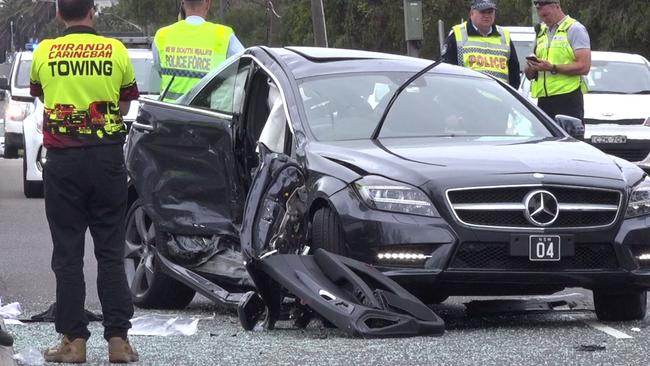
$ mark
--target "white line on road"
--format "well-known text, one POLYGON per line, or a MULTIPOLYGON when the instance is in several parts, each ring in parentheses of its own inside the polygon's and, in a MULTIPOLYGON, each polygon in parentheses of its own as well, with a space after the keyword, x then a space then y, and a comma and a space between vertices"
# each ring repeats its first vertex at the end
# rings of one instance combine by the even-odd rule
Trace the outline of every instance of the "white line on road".
POLYGON ((605 325, 597 321, 593 320, 584 320, 585 323, 593 328, 603 332, 618 339, 632 339, 633 337, 623 332, 617 330, 611 327, 605 325))

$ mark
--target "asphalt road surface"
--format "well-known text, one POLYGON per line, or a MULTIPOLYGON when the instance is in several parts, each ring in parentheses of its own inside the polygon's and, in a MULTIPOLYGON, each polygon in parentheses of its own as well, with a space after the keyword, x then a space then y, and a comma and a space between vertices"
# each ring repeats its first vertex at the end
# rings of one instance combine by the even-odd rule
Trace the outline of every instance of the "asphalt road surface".
MULTIPOLYGON (((444 336, 373 340, 353 339, 334 329, 327 329, 317 322, 302 330, 293 328, 291 323, 281 323, 277 330, 245 332, 241 329, 236 315, 220 309, 201 296, 197 296, 189 307, 182 311, 157 313, 199 318, 198 332, 190 336, 131 336, 132 341, 140 352, 142 365, 294 365, 299 364, 322 365, 563 365, 649 365, 650 361, 647 351, 650 347, 650 329, 648 320, 622 323, 600 323, 596 320, 589 290, 569 289, 563 293, 578 293, 578 307, 571 310, 567 308, 524 314, 501 314, 486 316, 468 316, 462 304, 478 298, 453 298, 433 308, 446 322, 447 330, 444 336)), ((27 199, 22 195, 21 160, 4 160, 0 158, 0 297, 2 304, 20 302, 24 318, 42 312, 54 301, 54 279, 50 269, 51 243, 42 199, 27 199)), ((14 351, 18 353, 43 349, 55 343, 56 335, 52 323, 28 323, 21 325, 8 325, 8 329, 15 337, 14 351)), ((86 257, 87 309, 100 312, 95 283, 96 263, 92 255, 92 242, 88 235, 86 257)), ((88 348, 88 364, 107 364, 107 351, 100 322, 91 323, 92 336, 88 348)), ((154 313, 136 309, 136 317, 154 313)))

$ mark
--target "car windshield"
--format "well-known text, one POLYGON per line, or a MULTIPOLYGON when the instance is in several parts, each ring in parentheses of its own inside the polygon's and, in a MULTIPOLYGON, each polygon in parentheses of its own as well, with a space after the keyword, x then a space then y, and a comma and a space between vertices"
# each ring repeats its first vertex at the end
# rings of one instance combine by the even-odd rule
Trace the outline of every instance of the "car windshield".
MULTIPOLYGON (((379 137, 384 138, 397 137, 454 136, 472 136, 479 137, 496 136, 510 138, 538 138, 551 137, 552 133, 546 127, 525 105, 494 80, 436 74, 431 73, 420 78, 402 92, 389 112, 379 137)), ((371 137, 394 91, 413 73, 358 73, 303 79, 299 86, 309 127, 317 140, 328 141, 367 139, 371 137)))
POLYGON ((647 64, 625 62, 605 61, 592 61, 592 66, 590 72, 587 76, 587 82, 590 93, 612 93, 627 94, 650 93, 650 68, 647 64))
POLYGON ((18 65, 17 75, 16 82, 16 88, 29 88, 30 84, 30 70, 32 62, 31 60, 22 60, 18 65))

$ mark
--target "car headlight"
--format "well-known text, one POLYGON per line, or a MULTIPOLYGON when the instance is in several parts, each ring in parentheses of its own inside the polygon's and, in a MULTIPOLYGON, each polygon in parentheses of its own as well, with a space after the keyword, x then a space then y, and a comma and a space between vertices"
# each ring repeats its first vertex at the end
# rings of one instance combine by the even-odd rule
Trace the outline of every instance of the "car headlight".
POLYGON ((438 214, 429 198, 419 189, 400 182, 393 181, 383 177, 377 176, 367 176, 353 183, 356 189, 365 203, 371 207, 380 210, 410 214, 437 217, 438 214))
POLYGON ((629 199, 626 214, 626 218, 630 218, 639 216, 644 215, 650 215, 650 179, 646 178, 646 179, 636 186, 635 186, 629 199))

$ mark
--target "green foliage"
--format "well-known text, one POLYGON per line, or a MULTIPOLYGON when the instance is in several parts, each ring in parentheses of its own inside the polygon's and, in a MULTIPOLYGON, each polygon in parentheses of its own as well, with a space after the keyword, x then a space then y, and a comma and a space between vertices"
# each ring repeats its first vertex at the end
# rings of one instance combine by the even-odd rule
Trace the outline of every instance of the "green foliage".
MULTIPOLYGON (((219 21, 234 28, 237 35, 245 46, 260 45, 284 46, 291 45, 309 46, 314 44, 311 16, 311 0, 212 0, 210 20, 219 21), (219 16, 222 5, 224 10, 224 17, 219 16), (275 12, 271 11, 271 3, 275 12)), ((323 0, 329 45, 333 47, 373 50, 405 54, 403 0, 323 0)), ((563 0, 562 4, 564 11, 581 21, 589 29, 593 49, 632 52, 650 55, 650 7, 647 0, 601 0, 597 1, 563 0)), ((120 0, 117 5, 107 9, 95 20, 98 31, 125 32, 141 29, 146 35, 153 35, 158 28, 176 22, 181 0, 120 0)), ((14 21, 14 43, 20 48, 29 37, 54 37, 62 31, 62 25, 54 19, 54 4, 29 0, 0 0, 0 50, 9 50, 11 40, 10 21, 14 21)), ((469 0, 423 0, 423 22, 425 38, 421 50, 422 57, 435 58, 439 56, 438 19, 445 22, 444 38, 452 25, 468 18, 469 0)), ((531 25, 530 0, 500 0, 496 23, 503 25, 531 25)))

